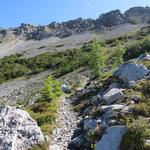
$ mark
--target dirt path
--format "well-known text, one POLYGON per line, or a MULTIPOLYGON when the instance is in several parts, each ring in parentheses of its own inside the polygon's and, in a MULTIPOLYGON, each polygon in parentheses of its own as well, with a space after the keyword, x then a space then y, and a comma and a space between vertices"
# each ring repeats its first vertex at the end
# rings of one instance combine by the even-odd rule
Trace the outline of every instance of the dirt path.
POLYGON ((71 139, 71 135, 72 136, 74 131, 76 128, 76 122, 77 124, 76 115, 74 112, 71 108, 71 103, 69 99, 64 96, 61 97, 60 114, 60 128, 56 128, 53 132, 51 145, 49 146, 49 150, 68 150, 67 146, 71 139))

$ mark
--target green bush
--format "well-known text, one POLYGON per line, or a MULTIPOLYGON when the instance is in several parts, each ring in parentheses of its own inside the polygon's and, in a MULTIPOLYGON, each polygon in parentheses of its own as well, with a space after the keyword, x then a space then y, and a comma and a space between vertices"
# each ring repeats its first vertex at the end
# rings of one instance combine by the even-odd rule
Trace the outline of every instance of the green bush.
POLYGON ((149 39, 145 39, 147 40, 141 41, 139 43, 139 41, 131 45, 126 47, 126 52, 125 52, 123 57, 124 57, 125 60, 127 60, 131 59, 136 58, 141 54, 145 53, 146 52, 150 52, 150 40, 149 39))
POLYGON ((86 65, 88 61, 88 52, 84 51, 81 49, 73 49, 72 51, 68 51, 68 53, 66 53, 64 57, 61 58, 61 62, 56 68, 54 74, 54 76, 58 77, 64 75, 77 69, 86 65))
POLYGON ((23 75, 30 75, 39 73, 48 69, 54 69, 54 75, 57 76, 61 76, 74 70, 86 65, 87 63, 87 58, 88 52, 84 51, 81 49, 70 49, 72 50, 67 50, 62 52, 54 53, 50 53, 48 52, 40 54, 31 58, 24 58, 20 57, 23 55, 19 54, 11 55, 0 59, 0 83, 1 83, 10 79, 22 76, 23 75))

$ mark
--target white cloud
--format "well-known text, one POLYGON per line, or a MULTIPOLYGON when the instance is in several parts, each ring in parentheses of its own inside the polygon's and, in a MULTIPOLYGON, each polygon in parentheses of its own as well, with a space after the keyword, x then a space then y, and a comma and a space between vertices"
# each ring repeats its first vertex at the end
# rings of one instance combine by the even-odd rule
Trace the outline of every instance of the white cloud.
POLYGON ((92 9, 94 8, 93 4, 88 0, 83 0, 86 4, 86 5, 92 9))

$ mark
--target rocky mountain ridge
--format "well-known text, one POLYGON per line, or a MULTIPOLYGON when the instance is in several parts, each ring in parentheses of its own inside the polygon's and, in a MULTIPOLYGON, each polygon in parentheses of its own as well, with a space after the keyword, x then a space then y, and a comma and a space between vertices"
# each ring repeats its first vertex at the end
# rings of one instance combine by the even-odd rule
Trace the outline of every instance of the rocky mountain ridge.
POLYGON ((137 7, 131 8, 124 13, 123 13, 119 10, 110 11, 110 12, 100 15, 99 18, 95 19, 84 19, 80 18, 61 23, 53 22, 45 26, 39 25, 40 26, 35 26, 28 24, 26 24, 22 23, 20 27, 15 28, 3 29, 0 30, 0 37, 1 43, 3 38, 7 40, 10 40, 16 37, 23 37, 28 40, 31 39, 38 40, 45 39, 49 37, 58 37, 62 38, 77 34, 79 34, 87 32, 103 32, 114 26, 126 23, 136 24, 145 23, 150 23, 150 7, 146 6, 148 7, 137 7))

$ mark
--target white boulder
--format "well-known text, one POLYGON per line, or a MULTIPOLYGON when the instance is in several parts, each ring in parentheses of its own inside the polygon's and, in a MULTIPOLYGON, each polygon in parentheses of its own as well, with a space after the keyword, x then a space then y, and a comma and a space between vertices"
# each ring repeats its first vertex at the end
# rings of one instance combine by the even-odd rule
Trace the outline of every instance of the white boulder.
POLYGON ((0 107, 0 150, 25 150, 30 148, 33 146, 40 144, 44 141, 44 137, 40 129, 37 124, 30 116, 27 112, 20 109, 16 109, 15 107, 5 106, 4 107, 0 107))
POLYGON ((120 150, 120 145, 122 138, 122 137, 125 133, 127 129, 126 130, 125 126, 119 125, 121 126, 113 126, 108 128, 104 134, 101 139, 96 145, 96 150, 120 150))
POLYGON ((103 100, 107 101, 108 104, 111 104, 124 97, 124 95, 122 91, 122 89, 116 88, 112 88, 112 89, 108 91, 108 92, 103 95, 103 100))
POLYGON ((136 81, 141 79, 149 73, 149 70, 145 66, 141 64, 136 64, 131 62, 127 62, 129 63, 126 63, 122 65, 114 72, 114 76, 115 76, 122 80, 124 83, 129 84, 131 80, 132 81, 136 81))

